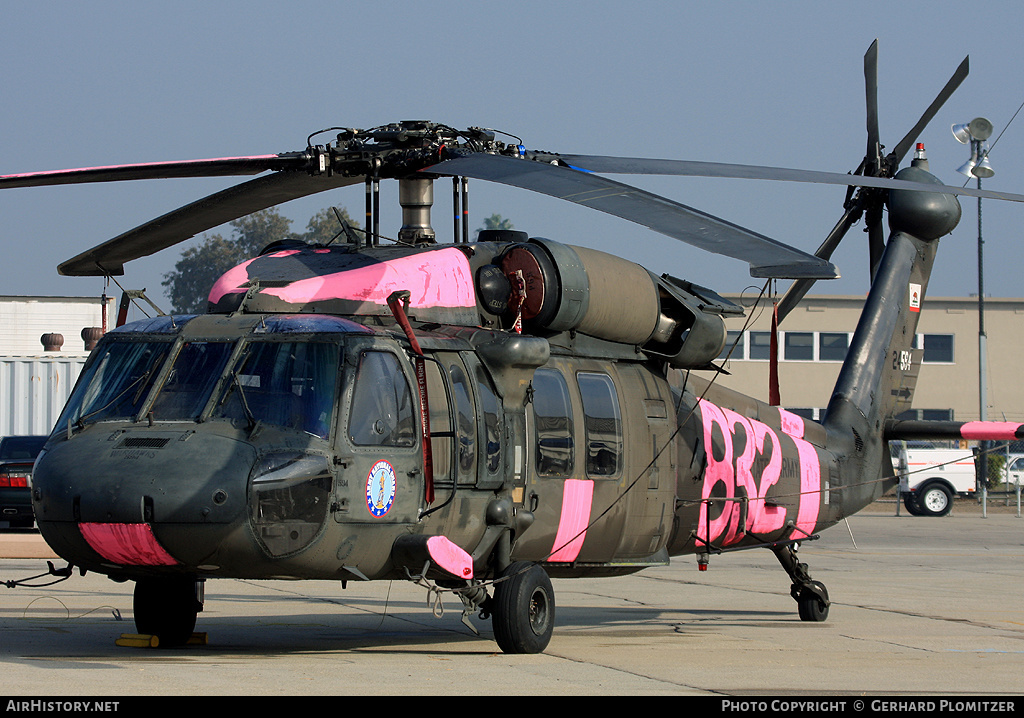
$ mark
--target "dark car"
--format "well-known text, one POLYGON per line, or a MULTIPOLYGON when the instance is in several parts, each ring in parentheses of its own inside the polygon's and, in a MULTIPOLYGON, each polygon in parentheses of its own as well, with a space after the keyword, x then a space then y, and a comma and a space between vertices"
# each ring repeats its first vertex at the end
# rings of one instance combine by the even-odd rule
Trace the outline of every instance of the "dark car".
POLYGON ((10 436, 0 438, 0 527, 21 528, 31 528, 35 522, 30 498, 32 468, 36 458, 47 440, 48 436, 10 436))

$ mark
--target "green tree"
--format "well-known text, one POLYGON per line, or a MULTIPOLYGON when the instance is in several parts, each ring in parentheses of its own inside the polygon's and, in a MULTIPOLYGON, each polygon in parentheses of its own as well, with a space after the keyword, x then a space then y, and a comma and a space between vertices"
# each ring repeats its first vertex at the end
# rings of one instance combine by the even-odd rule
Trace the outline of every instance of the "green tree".
MULTIPOLYGON (((306 227, 306 231, 300 238, 310 244, 327 244, 333 242, 344 243, 346 239, 338 215, 354 229, 359 227, 343 208, 337 208, 337 215, 334 208, 326 208, 320 210, 310 218, 306 227)), ((356 232, 357 236, 361 236, 361 232, 356 232)))
POLYGON ((475 234, 475 238, 478 238, 480 232, 484 230, 508 230, 515 229, 510 219, 503 218, 500 214, 493 214, 489 217, 484 219, 484 226, 477 229, 475 234))
MULTIPOLYGON (((164 274, 162 285, 166 288, 174 313, 205 313, 209 290, 221 275, 242 262, 257 255, 264 247, 277 240, 296 239, 310 243, 327 244, 341 231, 341 226, 332 208, 320 210, 309 220, 305 233, 296 234, 291 231, 291 220, 281 215, 275 207, 259 211, 231 222, 231 236, 227 238, 220 234, 204 235, 201 245, 184 250, 173 271, 164 274)), ((346 211, 338 210, 345 220, 353 224, 346 211)))

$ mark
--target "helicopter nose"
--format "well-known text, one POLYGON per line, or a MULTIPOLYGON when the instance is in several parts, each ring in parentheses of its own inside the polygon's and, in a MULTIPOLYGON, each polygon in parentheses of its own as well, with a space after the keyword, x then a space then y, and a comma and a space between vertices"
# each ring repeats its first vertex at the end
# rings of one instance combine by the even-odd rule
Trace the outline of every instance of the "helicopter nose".
POLYGON ((196 531, 223 532, 246 517, 247 480, 257 457, 254 447, 243 441, 213 432, 150 430, 141 429, 119 430, 88 429, 69 440, 52 445, 39 462, 33 484, 33 504, 40 530, 55 549, 66 559, 87 557, 94 561, 96 553, 114 564, 147 565, 172 565, 194 560, 190 555, 196 531))

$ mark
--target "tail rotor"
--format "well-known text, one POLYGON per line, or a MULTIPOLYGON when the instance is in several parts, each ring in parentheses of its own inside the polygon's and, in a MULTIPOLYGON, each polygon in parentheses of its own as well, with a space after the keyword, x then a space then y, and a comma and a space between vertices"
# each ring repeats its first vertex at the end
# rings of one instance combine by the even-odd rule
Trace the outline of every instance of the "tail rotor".
MULTIPOLYGON (((965 58, 949 80, 914 126, 888 154, 884 155, 879 132, 877 93, 877 63, 878 48, 876 39, 865 53, 864 61, 867 145, 865 156, 853 174, 875 178, 893 178, 900 164, 926 126, 969 73, 969 58, 965 58)), ((847 192, 843 215, 814 254, 821 259, 828 260, 850 228, 864 218, 868 237, 871 276, 873 280, 885 246, 885 229, 883 223, 883 213, 889 190, 875 187, 850 187, 847 192)), ((809 278, 795 280, 779 302, 778 309, 780 324, 798 304, 817 280, 809 278)))

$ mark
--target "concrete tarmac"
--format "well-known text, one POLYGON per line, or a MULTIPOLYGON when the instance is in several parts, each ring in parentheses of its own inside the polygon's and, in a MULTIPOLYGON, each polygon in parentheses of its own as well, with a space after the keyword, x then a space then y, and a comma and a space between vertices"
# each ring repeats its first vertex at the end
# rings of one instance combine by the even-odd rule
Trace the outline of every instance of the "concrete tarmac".
MULTIPOLYGON (((827 622, 800 622, 786 575, 770 552, 760 549, 713 556, 708 572, 699 572, 692 556, 624 578, 554 580, 557 607, 555 635, 544 655, 512 656, 498 652, 488 623, 473 618, 479 637, 461 623, 461 602, 447 593, 439 606, 429 603, 427 590, 407 582, 355 583, 264 581, 220 579, 206 582, 206 605, 195 630, 207 633, 208 644, 168 650, 116 646, 120 634, 132 633, 132 583, 120 584, 90 573, 51 586, 0 588, 0 695, 67 696, 478 695, 681 695, 724 696, 1024 696, 1024 518, 994 506, 983 519, 976 503, 964 501, 945 518, 896 516, 893 503, 877 505, 803 544, 799 552, 814 578, 826 584, 833 602, 827 622)), ((0 582, 21 579, 46 572, 46 558, 0 558, 0 582)), ((0 554, 10 555, 13 533, 0 534, 0 554)), ((19 541, 32 543, 32 534, 16 534, 19 541)))

